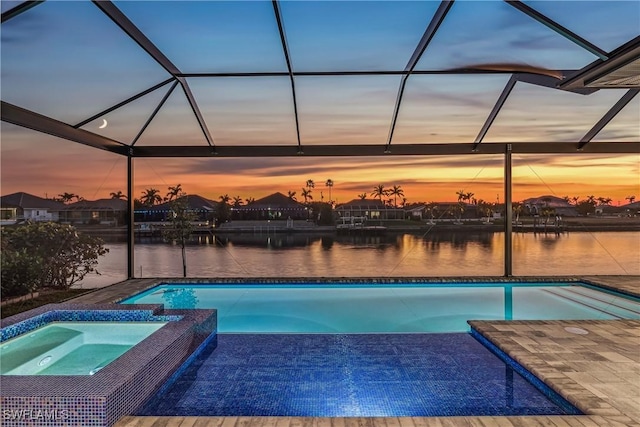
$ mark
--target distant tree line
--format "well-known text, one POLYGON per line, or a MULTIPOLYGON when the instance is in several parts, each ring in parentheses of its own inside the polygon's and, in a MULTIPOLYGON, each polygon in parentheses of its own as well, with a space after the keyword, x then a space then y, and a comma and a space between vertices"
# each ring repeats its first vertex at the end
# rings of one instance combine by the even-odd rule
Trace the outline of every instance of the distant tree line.
MULTIPOLYGON (((364 192, 355 196, 362 200, 372 197, 381 201, 389 208, 403 208, 422 205, 426 205, 426 209, 435 219, 435 213, 438 209, 436 202, 409 202, 401 185, 395 185, 388 187, 384 184, 377 184, 370 193, 364 192)), ((488 202, 481 199, 476 199, 474 193, 460 190, 455 193, 457 197, 458 206, 449 208, 454 216, 460 217, 468 205, 475 205, 479 213, 488 217, 496 210, 499 203, 488 202)), ((320 200, 314 201, 313 193, 316 186, 314 179, 307 179, 300 192, 300 196, 304 199, 303 203, 315 211, 321 210, 323 204, 328 204, 331 211, 336 203, 332 196, 332 190, 335 184, 332 179, 327 179, 324 184, 328 191, 328 201, 324 202, 324 193, 320 190, 320 200)), ((149 188, 144 190, 140 198, 134 198, 134 209, 149 208, 161 203, 176 199, 177 195, 183 192, 180 183, 175 188, 170 186, 167 194, 163 197, 157 188, 149 188)), ((578 215, 585 216, 595 214, 596 207, 610 206, 612 202, 611 197, 597 197, 593 195, 589 195, 582 199, 578 196, 566 196, 562 198, 574 207, 578 215)), ((215 215, 218 222, 224 222, 231 219, 231 208, 237 208, 256 201, 251 197, 243 199, 240 195, 232 196, 226 193, 218 197, 219 205, 215 215)), ((83 200, 83 197, 73 193, 63 192, 53 199, 66 203, 83 200)), ((111 198, 120 199, 126 199, 126 195, 122 191, 110 192, 111 198)), ((514 202, 512 207, 515 214, 524 213, 518 202, 514 202)), ((293 190, 288 190, 288 197, 296 202, 298 192, 293 190)), ((634 203, 636 196, 631 195, 624 198, 630 203, 634 203)))

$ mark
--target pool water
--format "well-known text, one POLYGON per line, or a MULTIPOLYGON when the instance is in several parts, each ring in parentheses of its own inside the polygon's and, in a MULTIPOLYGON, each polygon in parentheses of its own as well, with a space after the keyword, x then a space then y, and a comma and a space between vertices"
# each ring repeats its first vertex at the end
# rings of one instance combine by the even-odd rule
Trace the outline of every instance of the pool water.
POLYGON ((492 416, 578 414, 578 410, 534 379, 522 367, 517 369, 539 386, 540 390, 468 333, 468 320, 585 319, 640 318, 639 300, 605 292, 580 284, 504 283, 427 285, 401 284, 163 284, 124 300, 125 304, 162 303, 171 308, 216 308, 218 312, 217 349, 213 341, 184 364, 148 403, 138 411, 138 415, 173 416, 316 416, 320 417, 389 416, 492 416))
POLYGON ((167 322, 53 322, 39 328, 4 342, 0 346, 0 374, 5 375, 93 375, 145 338, 163 326, 167 322))
POLYGON ((218 331, 224 333, 342 333, 468 332, 467 320, 504 320, 599 319, 640 318, 640 304, 638 300, 576 284, 506 284, 502 283, 464 284, 438 285, 309 285, 245 285, 209 284, 187 285, 169 284, 157 286, 121 302, 132 304, 164 303, 167 308, 214 308, 218 310, 218 331))
POLYGON ((218 334, 217 347, 211 344, 143 406, 136 415, 173 416, 320 416, 326 417, 387 416, 535 415, 578 414, 577 410, 565 402, 554 402, 514 371, 468 333, 450 334, 218 334))

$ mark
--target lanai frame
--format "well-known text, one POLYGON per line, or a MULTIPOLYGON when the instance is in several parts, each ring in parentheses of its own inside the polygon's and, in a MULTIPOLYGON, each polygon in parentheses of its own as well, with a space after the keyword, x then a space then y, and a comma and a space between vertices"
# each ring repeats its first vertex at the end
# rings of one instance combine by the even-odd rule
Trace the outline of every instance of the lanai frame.
MULTIPOLYGON (((123 156, 127 158, 128 229, 127 248, 127 278, 134 279, 134 236, 133 205, 134 159, 139 158, 191 157, 195 158, 252 157, 344 157, 463 155, 501 154, 504 158, 505 241, 504 250, 504 276, 512 276, 513 269, 512 244, 512 210, 507 207, 512 205, 512 154, 574 154, 589 153, 612 154, 640 154, 640 142, 590 142, 640 91, 637 83, 619 84, 615 88, 629 88, 626 92, 579 141, 553 142, 543 141, 529 142, 487 143, 483 140, 516 84, 531 84, 561 90, 567 90, 587 95, 607 86, 602 79, 628 65, 637 64, 640 59, 640 35, 611 52, 605 51, 522 2, 515 0, 504 1, 597 57, 596 61, 579 70, 560 70, 567 78, 561 81, 547 75, 515 71, 471 69, 428 71, 414 69, 453 5, 454 0, 441 2, 407 64, 403 70, 367 71, 340 71, 302 72, 293 69, 278 0, 271 1, 287 67, 287 72, 184 73, 123 13, 109 0, 93 0, 94 4, 149 55, 169 73, 171 77, 76 124, 71 125, 3 101, 0 106, 1 120, 10 123, 123 156), (387 140, 384 144, 356 145, 304 145, 301 139, 296 92, 296 76, 377 76, 399 75, 401 79, 387 140), (188 84, 187 78, 262 77, 268 76, 289 77, 296 128, 297 146, 220 146, 215 143, 188 84), (510 78, 473 142, 433 144, 407 144, 393 145, 393 136, 407 81, 411 75, 427 75, 510 74, 510 78), (136 146, 137 141, 169 96, 178 86, 182 89, 207 142, 207 146, 136 146), (80 128, 86 124, 166 85, 171 87, 131 143, 123 143, 80 128)), ((17 16, 43 1, 25 1, 2 14, 2 23, 17 16)))

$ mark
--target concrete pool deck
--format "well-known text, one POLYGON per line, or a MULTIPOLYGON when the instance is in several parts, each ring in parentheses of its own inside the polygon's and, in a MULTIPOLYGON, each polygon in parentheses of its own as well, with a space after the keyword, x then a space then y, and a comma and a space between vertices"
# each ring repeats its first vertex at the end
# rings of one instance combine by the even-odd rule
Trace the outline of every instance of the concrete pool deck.
MULTIPOLYGON (((640 320, 574 320, 570 321, 476 321, 470 323, 480 333, 586 414, 578 416, 463 417, 386 417, 364 418, 254 417, 149 417, 131 416, 124 417, 115 425, 119 427, 202 426, 239 427, 360 427, 364 426, 377 427, 455 427, 470 426, 527 427, 540 426, 563 427, 593 427, 640 426, 640 320), (589 331, 585 336, 567 332, 564 327, 577 327, 589 331)), ((79 297, 72 302, 93 303, 113 302, 164 281, 161 279, 138 279, 123 282, 79 297)), ((586 276, 579 279, 640 297, 640 276, 586 276)), ((508 281, 503 278, 476 278, 472 281, 508 281)), ((453 281, 457 278, 442 278, 433 281, 453 281)), ((575 281, 576 277, 552 279, 575 281)), ((542 278, 527 277, 526 280, 535 281, 542 278)), ((174 283, 180 280, 170 279, 174 283)))

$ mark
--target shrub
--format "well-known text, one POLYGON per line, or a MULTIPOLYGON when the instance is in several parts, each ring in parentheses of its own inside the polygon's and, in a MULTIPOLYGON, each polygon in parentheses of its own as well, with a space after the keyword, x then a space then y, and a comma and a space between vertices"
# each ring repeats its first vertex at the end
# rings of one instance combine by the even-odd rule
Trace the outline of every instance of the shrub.
POLYGON ((21 296, 33 292, 39 287, 42 268, 40 258, 31 254, 24 248, 19 248, 15 250, 6 250, 3 246, 1 258, 1 279, 0 286, 3 297, 8 297, 21 296))
POLYGON ((2 240, 2 284, 3 296, 6 288, 8 297, 9 292, 21 292, 26 293, 42 287, 50 287, 60 289, 67 289, 84 278, 88 273, 97 272, 98 257, 108 252, 101 239, 78 233, 73 226, 47 222, 26 224, 12 227, 4 227, 1 234, 2 240))

